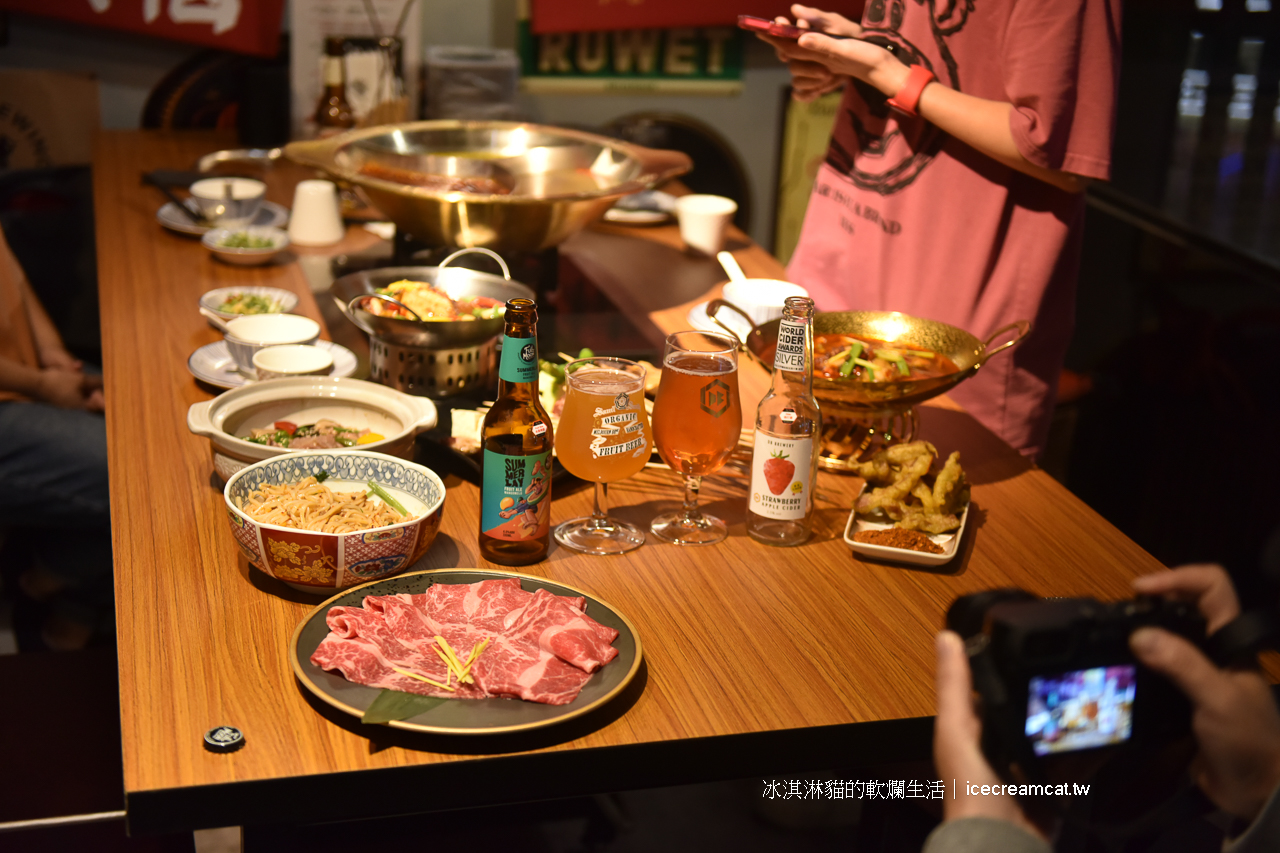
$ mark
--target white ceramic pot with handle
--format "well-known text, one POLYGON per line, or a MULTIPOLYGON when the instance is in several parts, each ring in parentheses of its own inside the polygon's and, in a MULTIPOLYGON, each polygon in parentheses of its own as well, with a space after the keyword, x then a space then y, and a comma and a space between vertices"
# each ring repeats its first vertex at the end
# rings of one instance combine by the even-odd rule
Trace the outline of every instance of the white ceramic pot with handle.
POLYGON ((245 439, 255 429, 271 429, 276 422, 287 421, 299 426, 327 419, 356 430, 369 430, 380 437, 357 446, 364 449, 412 460, 416 435, 437 425, 437 409, 430 399, 406 394, 379 384, 356 379, 319 376, 307 376, 246 385, 190 407, 186 421, 190 432, 210 439, 215 472, 224 481, 240 469, 261 460, 292 452, 289 448, 261 444, 245 439))

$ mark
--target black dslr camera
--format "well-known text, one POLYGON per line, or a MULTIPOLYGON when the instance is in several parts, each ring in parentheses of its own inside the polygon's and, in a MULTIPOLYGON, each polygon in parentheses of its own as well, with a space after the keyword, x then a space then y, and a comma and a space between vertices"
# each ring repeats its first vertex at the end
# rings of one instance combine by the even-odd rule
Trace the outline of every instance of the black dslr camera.
POLYGON ((975 688, 980 696, 984 752, 994 768, 1004 776, 1020 782, 1043 783, 1062 776, 1062 761, 1085 750, 1102 759, 1106 752, 1136 754, 1157 749, 1190 733, 1190 702, 1170 681, 1138 664, 1127 644, 1132 631, 1145 626, 1162 627, 1205 648, 1205 624, 1194 605, 1147 597, 1110 604, 1087 598, 1042 600, 1022 590, 997 590, 959 597, 948 610, 945 624, 966 640, 975 688))

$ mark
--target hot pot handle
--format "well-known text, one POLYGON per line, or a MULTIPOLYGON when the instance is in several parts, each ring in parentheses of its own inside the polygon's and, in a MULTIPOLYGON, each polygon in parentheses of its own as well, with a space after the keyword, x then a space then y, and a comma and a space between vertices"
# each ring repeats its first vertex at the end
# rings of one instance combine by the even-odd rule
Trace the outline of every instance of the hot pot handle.
POLYGON ((508 266, 501 256, 489 249, 481 247, 469 247, 455 251, 442 260, 438 265, 438 269, 442 270, 448 267, 451 262, 460 256, 471 253, 478 253, 486 255, 495 260, 501 269, 505 280, 511 281, 511 275, 508 266))
POLYGON ((739 338, 738 334, 719 319, 717 315, 720 308, 727 308, 737 313, 745 319, 750 328, 749 336, 758 332, 758 328, 750 316, 738 306, 721 298, 715 298, 708 302, 705 309, 707 316, 733 339, 739 341, 739 349, 763 367, 768 372, 772 372, 773 365, 764 361, 739 338))
POLYGON ((984 354, 976 366, 980 366, 997 353, 1015 346, 1027 337, 1032 329, 1032 322, 1025 320, 1019 320, 1006 325, 993 332, 984 342, 984 354), (999 336, 1008 331, 1017 329, 1017 335, 1010 340, 993 349, 987 349, 999 336))
POLYGON ((356 303, 369 298, 378 299, 392 303, 412 315, 413 319, 419 322, 424 322, 420 316, 410 308, 392 297, 376 293, 364 293, 354 297, 344 305, 340 300, 336 300, 348 318, 363 331, 375 337, 376 332, 365 324, 358 316, 355 311, 356 303))

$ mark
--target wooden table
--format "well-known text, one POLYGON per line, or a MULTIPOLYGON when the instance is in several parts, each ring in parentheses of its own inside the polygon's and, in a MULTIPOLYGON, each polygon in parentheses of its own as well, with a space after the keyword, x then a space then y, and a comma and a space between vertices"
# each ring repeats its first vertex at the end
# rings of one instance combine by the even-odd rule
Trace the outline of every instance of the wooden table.
MULTIPOLYGON (((1151 556, 953 405, 925 407, 921 431, 944 453, 960 449, 975 502, 961 554, 941 571, 910 570, 856 559, 841 538, 857 480, 820 473, 815 535, 804 547, 780 550, 755 543, 744 534, 745 479, 713 476, 703 489, 703 504, 730 523, 730 540, 710 548, 685 548, 653 541, 626 556, 597 559, 557 548, 525 573, 587 590, 629 616, 644 643, 645 665, 631 690, 591 715, 526 736, 432 738, 363 724, 310 699, 291 674, 285 648, 295 626, 317 602, 249 568, 229 533, 207 441, 186 432, 186 409, 211 395, 187 373, 186 357, 219 336, 194 309, 202 291, 231 284, 273 285, 297 292, 301 314, 321 316, 297 263, 249 269, 220 265, 195 240, 164 231, 154 219, 163 198, 138 180, 146 168, 189 168, 198 156, 229 144, 225 136, 107 131, 94 146, 94 187, 106 381, 125 779, 129 825, 134 834, 227 825, 264 825, 379 816, 736 777, 810 771, 927 756, 934 704, 932 636, 957 595, 998 586, 1019 586, 1039 594, 1126 597, 1131 577, 1161 568, 1151 556), (204 751, 203 732, 222 723, 242 729, 247 746, 231 755, 204 751)), ((643 230, 602 227, 569 240, 562 252, 659 341, 722 277, 712 262, 685 257, 672 227, 643 230)), ((450 479, 442 530, 422 568, 486 567, 476 548, 477 488, 450 479)), ((669 471, 650 471, 610 489, 617 515, 642 524, 681 501, 681 484, 669 471)), ((749 275, 779 275, 777 262, 738 236, 735 253, 749 275)), ((555 494, 553 523, 589 512, 590 490, 555 494)), ((751 412, 764 387, 763 373, 744 364, 741 380, 745 412, 751 412)), ((269 197, 290 202, 286 177, 276 173, 269 197)))

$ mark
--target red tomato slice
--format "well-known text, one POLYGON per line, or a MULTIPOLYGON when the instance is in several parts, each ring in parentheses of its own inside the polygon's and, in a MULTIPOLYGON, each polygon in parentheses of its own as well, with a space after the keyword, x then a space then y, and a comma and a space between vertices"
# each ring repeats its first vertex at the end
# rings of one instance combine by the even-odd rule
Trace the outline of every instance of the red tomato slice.
POLYGON ((286 431, 291 436, 297 431, 297 425, 291 422, 285 421, 276 421, 273 425, 275 429, 286 431))

